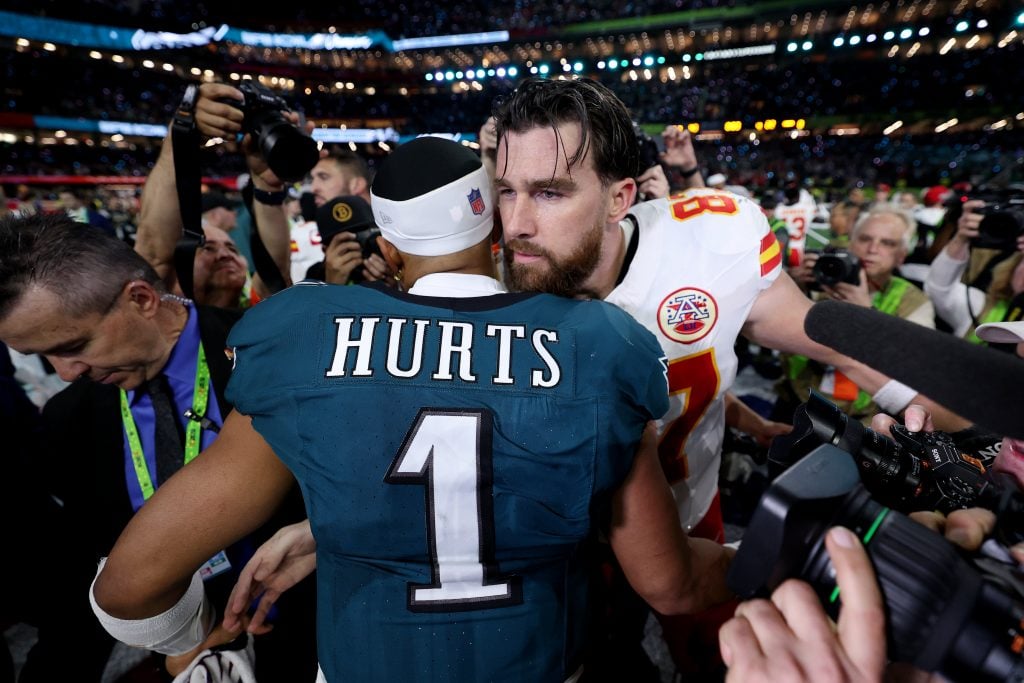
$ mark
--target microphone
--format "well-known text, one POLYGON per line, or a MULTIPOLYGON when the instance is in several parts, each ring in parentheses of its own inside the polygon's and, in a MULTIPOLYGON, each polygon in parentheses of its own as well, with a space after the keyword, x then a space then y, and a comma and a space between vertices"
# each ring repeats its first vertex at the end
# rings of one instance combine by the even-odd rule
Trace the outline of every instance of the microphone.
POLYGON ((1024 360, 1011 355, 973 344, 949 334, 929 329, 894 316, 844 302, 822 301, 813 305, 806 316, 804 330, 811 339, 908 385, 951 410, 993 432, 1019 439, 1024 437, 1024 360))

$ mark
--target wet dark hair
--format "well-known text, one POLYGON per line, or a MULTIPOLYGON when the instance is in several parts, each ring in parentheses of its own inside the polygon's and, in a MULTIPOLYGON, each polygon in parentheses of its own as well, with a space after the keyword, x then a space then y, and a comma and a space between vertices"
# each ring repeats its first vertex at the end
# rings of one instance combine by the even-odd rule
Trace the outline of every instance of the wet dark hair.
POLYGON ((574 151, 564 150, 569 168, 581 161, 589 151, 593 159, 597 174, 605 184, 627 178, 635 178, 641 172, 639 150, 631 116, 627 108, 610 89, 594 81, 582 78, 574 80, 527 79, 510 95, 497 101, 493 111, 498 139, 502 141, 510 133, 523 133, 538 127, 551 127, 557 133, 557 126, 564 123, 579 123, 581 130, 580 144, 574 151))
POLYGON ((0 220, 0 319, 6 317, 30 287, 40 287, 57 295, 66 314, 73 317, 109 310, 124 285, 133 280, 149 282, 159 292, 166 293, 166 287, 150 264, 127 244, 95 228, 75 221, 61 213, 57 214, 39 214, 23 217, 9 216, 0 220))

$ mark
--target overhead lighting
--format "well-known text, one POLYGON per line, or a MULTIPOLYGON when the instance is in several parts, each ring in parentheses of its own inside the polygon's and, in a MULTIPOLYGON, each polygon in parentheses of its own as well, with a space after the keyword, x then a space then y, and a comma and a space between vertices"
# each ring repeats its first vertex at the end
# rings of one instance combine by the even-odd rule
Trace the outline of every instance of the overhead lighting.
POLYGON ((903 126, 902 120, 898 120, 891 124, 883 130, 883 134, 887 136, 891 134, 903 126))
POLYGON ((858 45, 861 41, 861 40, 860 36, 856 35, 850 37, 849 42, 850 46, 858 45))
POLYGON ((958 124, 958 118, 953 118, 935 127, 934 131, 937 133, 941 133, 958 124))
POLYGON ((124 63, 125 59, 123 56, 115 54, 111 56, 111 60, 112 62, 120 64, 120 63, 124 63))
POLYGON ((805 41, 802 45, 802 49, 805 51, 809 51, 813 48, 813 43, 810 41, 805 41))
POLYGON ((986 127, 987 130, 998 130, 1006 126, 1008 123, 1007 119, 1002 119, 993 123, 986 127))
POLYGON ((836 47, 840 47, 844 45, 845 41, 845 39, 841 36, 837 36, 833 41, 833 46, 836 47))
POLYGON ((147 59, 142 62, 143 67, 151 69, 155 67, 155 62, 147 59))
POLYGON ((890 30, 887 30, 883 35, 883 39, 887 41, 890 41, 894 39, 895 35, 894 31, 890 30))
POLYGON ((29 40, 28 40, 24 38, 18 38, 16 41, 16 45, 19 47, 28 47, 30 44, 29 40))
POLYGON ((1004 48, 1009 44, 1016 38, 1017 34, 1016 30, 1011 30, 998 44, 998 48, 1004 48))
POLYGON ((982 29, 987 28, 989 24, 988 23, 986 19, 982 19, 977 22, 977 27, 978 29, 982 29))
POLYGON ((44 50, 52 52, 56 50, 57 49, 56 45, 50 42, 46 42, 43 46, 44 50))
POLYGON ((965 49, 970 49, 974 47, 980 40, 980 36, 976 33, 965 45, 965 49))
POLYGON ((174 70, 174 66, 169 63, 165 63, 161 66, 164 71, 171 72, 174 70))
POLYGON ((920 37, 924 37, 929 35, 931 30, 927 27, 922 27, 918 32, 918 36, 920 37))
POLYGON ((943 44, 939 51, 939 55, 944 55, 948 53, 956 44, 956 38, 950 38, 943 44))
POLYGON ((101 59, 103 55, 99 52, 94 50, 89 52, 89 57, 95 59, 101 59))
POLYGON ((955 26, 954 30, 959 33, 966 31, 969 27, 969 23, 965 20, 960 20, 955 26))
POLYGON ((904 40, 908 39, 913 36, 913 32, 910 28, 906 28, 901 31, 899 35, 900 39, 904 40))

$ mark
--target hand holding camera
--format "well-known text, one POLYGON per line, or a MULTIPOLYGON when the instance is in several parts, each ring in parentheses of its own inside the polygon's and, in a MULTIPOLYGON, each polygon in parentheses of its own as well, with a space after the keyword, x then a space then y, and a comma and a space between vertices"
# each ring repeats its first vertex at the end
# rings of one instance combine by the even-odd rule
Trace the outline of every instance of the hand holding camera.
POLYGON ((261 177, 267 184, 280 186, 284 183, 300 180, 317 162, 320 156, 317 144, 311 137, 312 125, 308 122, 303 130, 298 127, 299 117, 292 111, 284 100, 267 88, 253 81, 243 81, 238 88, 219 83, 205 83, 200 86, 196 109, 196 124, 200 132, 211 137, 232 138, 241 132, 246 134, 241 143, 252 175, 261 177))

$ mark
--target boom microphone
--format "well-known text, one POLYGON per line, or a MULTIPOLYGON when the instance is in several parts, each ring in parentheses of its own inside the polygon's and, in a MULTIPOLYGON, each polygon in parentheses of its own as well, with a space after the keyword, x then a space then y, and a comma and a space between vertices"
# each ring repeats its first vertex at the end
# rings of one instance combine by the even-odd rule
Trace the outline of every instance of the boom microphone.
POLYGON ((1024 437, 1024 359, 973 344, 949 334, 929 329, 894 316, 845 302, 823 301, 813 305, 806 316, 804 330, 810 338, 912 387, 945 407, 993 432, 1019 439, 1024 437))

